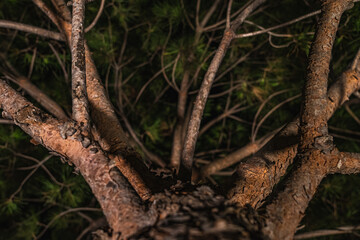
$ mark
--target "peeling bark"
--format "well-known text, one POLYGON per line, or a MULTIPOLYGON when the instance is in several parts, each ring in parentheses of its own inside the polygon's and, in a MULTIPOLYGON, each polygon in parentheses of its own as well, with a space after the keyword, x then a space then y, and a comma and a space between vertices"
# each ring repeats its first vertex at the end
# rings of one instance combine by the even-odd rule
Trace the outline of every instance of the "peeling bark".
POLYGON ((117 169, 111 166, 110 162, 101 149, 95 143, 91 142, 88 147, 84 147, 82 143, 79 139, 80 135, 79 131, 72 136, 65 139, 60 135, 60 130, 63 125, 63 123, 44 113, 18 94, 17 92, 7 85, 4 81, 0 80, 0 105, 7 116, 12 118, 16 124, 37 141, 47 148, 50 152, 54 152, 62 157, 71 161, 80 172, 91 188, 95 196, 98 200, 107 219, 114 232, 121 235, 122 239, 133 234, 145 227, 153 224, 156 219, 156 213, 152 212, 145 212, 142 202, 127 181, 117 169))

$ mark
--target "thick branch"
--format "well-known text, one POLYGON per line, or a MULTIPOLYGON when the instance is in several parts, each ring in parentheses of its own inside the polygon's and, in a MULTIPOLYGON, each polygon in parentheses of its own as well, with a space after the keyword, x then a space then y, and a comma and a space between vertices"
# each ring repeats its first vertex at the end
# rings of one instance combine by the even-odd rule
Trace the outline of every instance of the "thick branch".
POLYGON ((243 22, 249 14, 261 4, 266 0, 255 0, 245 8, 233 22, 230 28, 226 30, 214 57, 206 73, 198 94, 197 96, 191 116, 184 143, 183 151, 182 156, 182 166, 180 174, 184 176, 185 179, 189 179, 191 175, 192 168, 193 162, 193 157, 198 136, 201 121, 207 100, 208 96, 217 72, 221 63, 232 40, 235 36, 235 32, 237 29, 243 22))
MULTIPOLYGON (((292 162, 297 153, 299 117, 289 123, 267 144, 257 153, 254 156, 239 164, 237 168, 235 186, 229 191, 228 196, 232 202, 242 206, 249 204, 255 208, 261 205, 262 201, 269 195, 275 185, 285 173, 288 167, 292 162)), ((350 95, 360 89, 360 73, 350 69, 343 73, 340 77, 329 89, 327 99, 327 103, 322 107, 326 108, 327 120, 333 115, 336 109, 349 99, 350 95)))
POLYGON ((327 81, 331 56, 331 52, 342 13, 349 7, 352 2, 351 0, 328 0, 323 3, 321 16, 319 22, 314 41, 311 47, 308 64, 308 69, 303 97, 303 110, 301 114, 299 152, 298 157, 299 163, 297 167, 293 168, 285 182, 284 190, 281 191, 274 197, 266 208, 266 220, 267 226, 264 232, 272 239, 292 239, 297 227, 301 220, 310 201, 314 195, 318 186, 322 180, 327 174, 333 162, 328 156, 334 155, 338 151, 333 146, 332 138, 328 134, 327 119, 326 108, 322 107, 327 104, 327 81))
POLYGON ((7 117, 14 119, 15 123, 38 142, 43 145, 52 152, 58 154, 63 158, 68 159, 78 168, 82 175, 89 185, 99 202, 110 225, 114 229, 115 233, 121 232, 125 237, 132 234, 145 226, 152 224, 156 217, 155 213, 146 213, 143 208, 141 201, 121 173, 109 163, 109 160, 102 151, 95 143, 91 142, 84 146, 85 137, 75 129, 68 128, 65 138, 61 132, 64 127, 63 123, 56 120, 35 107, 0 79, 0 106, 7 117))
POLYGON ((73 3, 72 31, 71 38, 72 71, 72 97, 73 119, 78 122, 85 134, 89 136, 90 130, 90 124, 89 107, 86 90, 85 48, 84 45, 84 28, 85 0, 74 0, 73 3))
POLYGON ((356 153, 340 152, 334 161, 337 164, 333 164, 331 169, 329 170, 329 174, 333 174, 337 173, 344 174, 358 174, 360 171, 360 153, 356 153))
MULTIPOLYGON (((86 82, 86 90, 87 96, 91 109, 91 119, 96 124, 96 128, 93 131, 94 138, 101 146, 103 150, 114 154, 112 157, 116 164, 115 164, 123 173, 134 188, 142 198, 145 201, 148 197, 150 191, 146 188, 138 172, 136 172, 132 165, 124 162, 125 158, 127 162, 129 158, 136 161, 137 166, 141 165, 138 155, 129 147, 126 137, 119 122, 109 99, 98 75, 97 70, 91 56, 91 54, 85 42, 84 44, 85 50, 86 82), (131 174, 136 176, 130 176, 131 174), (115 154, 122 153, 119 155, 115 154)), ((61 29, 65 34, 69 44, 71 41, 72 25, 67 21, 70 17, 70 13, 63 0, 52 0, 55 7, 63 19, 58 19, 61 25, 61 29)), ((33 0, 52 20, 54 15, 40 0, 33 0)), ((145 169, 141 166, 142 170, 145 169)))
POLYGON ((20 23, 6 20, 0 20, 0 27, 3 28, 13 29, 30 33, 38 35, 44 37, 53 39, 59 41, 64 41, 65 39, 61 33, 51 31, 36 27, 20 23))
POLYGON ((311 47, 310 51, 306 81, 304 91, 303 109, 300 122, 301 128, 300 148, 303 149, 308 148, 313 145, 316 137, 322 136, 328 134, 326 108, 322 107, 327 104, 327 82, 331 57, 331 53, 337 30, 340 20, 342 14, 352 1, 325 1, 322 8, 322 11, 315 36, 315 39, 311 47))

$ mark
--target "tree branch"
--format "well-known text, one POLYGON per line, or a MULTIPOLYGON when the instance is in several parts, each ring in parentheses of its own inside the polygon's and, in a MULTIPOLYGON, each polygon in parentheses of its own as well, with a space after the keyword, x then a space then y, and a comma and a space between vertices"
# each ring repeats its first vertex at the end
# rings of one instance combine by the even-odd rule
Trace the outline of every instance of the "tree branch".
MULTIPOLYGON (((269 195, 274 187, 285 173, 288 167, 292 162, 297 153, 299 118, 296 118, 285 126, 276 136, 257 153, 252 157, 243 162, 238 165, 236 173, 234 177, 236 178, 234 186, 229 190, 228 195, 230 201, 241 206, 248 204, 255 208, 259 207, 264 199, 269 195)), ((350 95, 360 89, 360 72, 350 69, 344 72, 334 84, 330 88, 327 95, 327 103, 323 106, 326 110, 327 120, 333 115, 336 109, 349 99, 350 95)), ((357 61, 360 56, 357 55, 353 62, 357 61)))
POLYGON ((292 239, 297 227, 301 220, 310 201, 314 195, 318 186, 322 180, 327 174, 332 163, 327 156, 333 155, 336 150, 333 145, 332 137, 328 135, 327 119, 326 108, 324 108, 327 102, 327 81, 331 56, 331 52, 342 13, 352 5, 352 0, 328 0, 323 2, 322 11, 314 41, 311 47, 308 64, 308 69, 303 97, 303 110, 301 114, 300 126, 299 157, 299 161, 297 167, 293 168, 285 182, 284 189, 277 194, 266 207, 266 227, 263 231, 272 239, 292 239))
POLYGON ((276 130, 272 132, 259 139, 254 142, 251 142, 239 149, 227 155, 226 157, 218 159, 212 162, 205 166, 201 169, 201 177, 204 178, 221 170, 231 166, 232 165, 239 162, 245 158, 255 153, 265 145, 268 141, 274 137, 275 133, 279 131, 280 130, 276 130))
POLYGON ((13 29, 30 33, 38 35, 44 37, 53 39, 59 41, 64 41, 65 39, 61 33, 51 31, 40 28, 33 26, 27 25, 22 23, 14 22, 6 20, 0 20, 0 27, 3 28, 13 29))
POLYGON ((129 236, 140 229, 153 223, 156 218, 156 213, 152 212, 145 212, 141 201, 123 176, 109 161, 102 150, 93 141, 85 147, 83 143, 84 138, 77 129, 73 129, 64 136, 60 133, 64 127, 64 124, 44 113, 39 109, 34 106, 5 83, 4 81, 0 80, 0 105, 3 110, 3 115, 14 120, 15 124, 21 128, 38 142, 45 146, 48 150, 65 159, 69 159, 78 169, 91 188, 94 194, 98 200, 110 225, 114 230, 115 235, 121 232, 123 237, 129 236))
POLYGON ((50 113, 59 119, 64 120, 68 119, 68 117, 61 107, 41 90, 31 82, 27 77, 21 76, 15 68, 9 63, 5 57, 0 55, 0 59, 4 64, 4 69, 0 67, 1 70, 5 77, 21 87, 33 98, 50 113))
POLYGON ((230 28, 225 30, 224 35, 222 39, 214 57, 206 73, 198 94, 197 96, 191 116, 184 143, 183 151, 182 156, 182 165, 180 169, 180 174, 185 179, 189 180, 191 176, 192 167, 193 163, 193 157, 198 136, 201 121, 203 113, 212 84, 215 78, 217 72, 221 63, 232 40, 235 36, 235 32, 249 14, 261 4, 266 0, 255 0, 244 9, 232 23, 230 28))
POLYGON ((360 172, 360 153, 356 153, 340 152, 337 156, 333 157, 337 159, 332 159, 331 161, 337 164, 333 164, 329 171, 329 174, 333 174, 337 173, 344 174, 356 174, 360 172))
POLYGON ((90 132, 90 123, 89 106, 87 97, 86 86, 86 74, 85 57, 84 36, 84 32, 85 4, 85 0, 74 0, 73 3, 72 31, 71 36, 71 44, 72 66, 72 99, 73 119, 77 121, 83 132, 85 136, 89 136, 90 132))

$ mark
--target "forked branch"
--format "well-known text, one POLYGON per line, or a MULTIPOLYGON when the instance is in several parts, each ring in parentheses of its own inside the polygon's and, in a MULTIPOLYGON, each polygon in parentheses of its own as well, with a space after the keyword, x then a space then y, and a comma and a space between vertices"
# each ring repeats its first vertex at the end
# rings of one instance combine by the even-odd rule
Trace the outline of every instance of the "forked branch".
POLYGON ((318 186, 324 177, 328 174, 329 170, 334 162, 329 160, 329 157, 337 153, 333 145, 332 137, 328 134, 327 119, 327 109, 323 107, 327 102, 327 83, 332 49, 341 15, 351 6, 352 1, 348 0, 340 1, 336 0, 323 1, 322 11, 314 41, 311 47, 308 64, 308 71, 306 79, 303 100, 303 111, 301 112, 299 149, 298 160, 298 166, 289 173, 289 177, 285 181, 285 188, 277 194, 266 207, 266 224, 265 233, 272 239, 292 239, 297 227, 301 220, 310 201, 314 195, 318 186))
POLYGON ((266 0, 255 0, 245 8, 231 24, 230 28, 225 29, 224 35, 222 39, 214 57, 206 73, 198 94, 194 105, 186 135, 184 142, 182 157, 182 162, 180 170, 180 174, 184 179, 189 180, 191 176, 193 162, 193 158, 196 144, 198 137, 200 125, 203 114, 209 93, 218 70, 223 59, 231 42, 234 38, 236 36, 235 32, 238 28, 243 22, 249 14, 266 0))

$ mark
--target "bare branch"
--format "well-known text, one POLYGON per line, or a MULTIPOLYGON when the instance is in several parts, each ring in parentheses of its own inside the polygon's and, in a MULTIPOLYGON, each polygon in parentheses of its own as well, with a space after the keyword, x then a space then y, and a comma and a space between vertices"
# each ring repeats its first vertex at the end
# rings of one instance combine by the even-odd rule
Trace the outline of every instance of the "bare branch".
POLYGON ((5 57, 1 56, 0 57, 0 58, 4 63, 11 73, 9 73, 4 68, 3 73, 9 80, 10 80, 21 87, 22 88, 33 98, 41 105, 50 113, 56 117, 61 120, 65 120, 69 118, 68 117, 61 107, 41 90, 36 86, 27 78, 23 76, 21 76, 11 64, 7 61, 5 57))
POLYGON ((53 39, 59 41, 65 41, 65 39, 61 33, 59 33, 51 31, 36 27, 20 23, 6 20, 0 20, 0 27, 3 28, 13 29, 30 33, 38 35, 44 37, 53 39))
POLYGON ((74 0, 73 3, 72 31, 71 38, 72 71, 72 99, 73 119, 79 123, 86 137, 90 134, 90 124, 89 105, 87 97, 86 86, 86 72, 85 57, 84 36, 84 32, 85 4, 85 0, 74 0))
POLYGON ((308 69, 303 97, 303 110, 301 114, 300 129, 299 153, 300 151, 298 166, 292 169, 287 178, 284 185, 284 189, 277 194, 266 207, 266 227, 264 231, 271 239, 289 239, 293 237, 297 227, 301 220, 310 201, 314 195, 318 186, 327 173, 333 163, 326 157, 334 154, 332 138, 328 133, 327 122, 327 109, 325 108, 327 101, 327 81, 331 56, 331 52, 342 13, 352 5, 352 0, 329 0, 323 2, 322 11, 314 41, 311 47, 308 63, 308 69))
MULTIPOLYGON (((299 118, 296 118, 285 126, 271 141, 252 157, 239 164, 237 168, 237 179, 234 186, 229 190, 228 195, 230 201, 242 206, 249 204, 255 208, 259 207, 263 201, 270 193, 275 185, 285 173, 288 167, 292 162, 297 153, 299 118)), ((360 72, 349 69, 344 72, 334 84, 329 88, 327 96, 327 104, 321 107, 326 108, 327 120, 333 115, 336 109, 349 99, 350 95, 360 89, 360 72)))
POLYGON ((265 33, 268 33, 272 31, 292 24, 303 20, 310 17, 320 14, 321 10, 319 10, 302 16, 294 19, 285 23, 280 24, 269 28, 254 32, 241 34, 237 34, 235 38, 243 38, 250 37, 258 35, 265 33))
POLYGON ((353 153, 341 152, 336 156, 330 156, 332 157, 331 161, 337 163, 332 165, 334 166, 329 170, 329 174, 339 173, 344 174, 356 174, 360 172, 360 154, 358 153, 353 153))
POLYGON ((65 21, 70 22, 71 20, 71 14, 68 8, 67 9, 67 5, 64 0, 51 0, 52 3, 55 8, 57 13, 60 14, 61 18, 65 21))
POLYGON ((51 21, 56 25, 58 29, 62 32, 61 24, 60 23, 57 16, 54 14, 52 10, 48 8, 42 0, 32 0, 35 5, 48 16, 51 21))
POLYGON ((326 229, 313 231, 311 232, 301 233, 294 236, 294 239, 306 239, 319 237, 336 235, 345 234, 349 234, 353 233, 358 230, 360 230, 360 226, 342 226, 344 227, 339 227, 336 229, 326 229))
POLYGON ((177 172, 179 171, 181 155, 183 143, 183 133, 185 117, 186 106, 188 95, 189 85, 190 73, 188 70, 184 73, 183 77, 178 95, 177 116, 177 123, 175 127, 175 131, 174 131, 172 148, 170 162, 171 166, 175 168, 177 172))
POLYGON ((90 140, 82 136, 78 129, 73 129, 64 136, 60 133, 64 127, 63 123, 58 121, 35 107, 0 79, 0 105, 3 109, 3 113, 10 118, 37 142, 42 144, 49 150, 59 155, 65 159, 69 159, 78 169, 91 188, 95 196, 98 200, 109 223, 116 235, 121 232, 125 238, 140 229, 151 224, 156 220, 157 214, 153 212, 145 212, 142 205, 141 201, 121 173, 110 162, 98 145, 90 140), (83 142, 87 139, 87 145, 83 142))
POLYGON ((96 24, 100 17, 103 11, 105 3, 105 0, 101 0, 101 2, 98 12, 96 16, 92 22, 89 26, 85 28, 85 33, 89 32, 96 24))
POLYGON ((183 170, 180 169, 180 174, 184 176, 185 179, 190 179, 192 169, 193 161, 193 157, 198 136, 201 121, 206 102, 212 85, 220 65, 233 38, 234 38, 236 30, 249 14, 261 4, 266 0, 255 0, 246 8, 245 8, 233 22, 231 25, 230 29, 226 29, 224 35, 222 39, 215 55, 206 73, 198 94, 197 96, 191 116, 184 143, 183 151, 182 156, 182 166, 183 170))
POLYGON ((204 178, 221 170, 231 166, 232 165, 239 162, 245 158, 255 153, 265 145, 268 141, 274 137, 274 135, 281 129, 278 129, 274 131, 255 141, 256 142, 251 142, 236 151, 235 151, 231 153, 225 157, 214 161, 205 166, 201 169, 201 177, 204 178))

